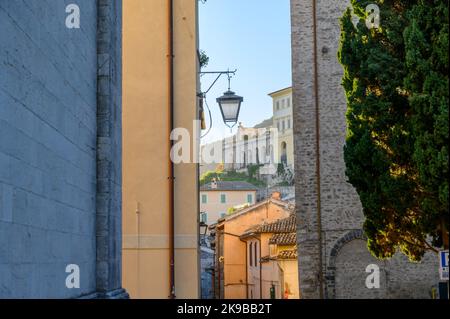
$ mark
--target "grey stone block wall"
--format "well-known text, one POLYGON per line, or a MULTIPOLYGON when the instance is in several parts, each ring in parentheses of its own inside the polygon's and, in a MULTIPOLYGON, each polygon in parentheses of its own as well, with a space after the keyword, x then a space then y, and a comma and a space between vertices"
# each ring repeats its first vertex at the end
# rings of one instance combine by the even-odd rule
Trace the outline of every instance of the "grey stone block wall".
POLYGON ((95 243, 96 133, 96 3, 88 0, 79 1, 83 16, 81 30, 70 30, 65 27, 66 14, 64 1, 21 1, 8 0, 0 2, 0 204, 0 241, 2 248, 0 255, 0 296, 21 298, 38 297, 73 297, 95 291, 95 243), (66 264, 79 264, 81 273, 81 289, 66 289, 66 264))
POLYGON ((339 19, 349 4, 347 0, 336 1, 316 0, 317 24, 318 95, 319 103, 319 137, 316 133, 316 118, 314 84, 313 0, 291 0, 292 30, 292 45, 294 140, 296 183, 296 200, 298 228, 299 269, 300 287, 303 298, 320 298, 320 276, 323 275, 323 298, 348 298, 377 297, 390 298, 429 297, 428 291, 438 282, 437 265, 437 257, 430 253, 420 265, 409 263, 405 257, 399 254, 389 262, 381 262, 372 257, 368 251, 361 228, 364 218, 360 201, 355 189, 347 182, 343 154, 346 132, 346 101, 344 91, 341 85, 343 70, 337 59, 340 32, 339 19), (366 273, 364 268, 371 263, 377 263, 388 276, 384 292, 367 291, 365 284, 366 273), (320 158, 321 234, 322 248, 319 245, 317 197, 316 142, 317 137, 320 145, 320 158))
POLYGON ((80 0, 69 1, 1 0, 0 5, 0 298, 74 298, 120 287, 120 201, 121 125, 120 68, 114 69, 114 65, 120 65, 120 1, 80 0), (81 29, 68 29, 65 25, 66 16, 65 7, 70 3, 76 3, 81 9, 81 29), (68 289, 65 284, 67 275, 65 271, 68 264, 77 264, 80 268, 80 289, 68 289), (105 72, 105 63, 97 73, 97 60, 102 61, 107 54, 112 60, 105 72), (97 36, 97 25, 106 28, 98 31, 99 36, 108 35, 110 45, 104 45, 97 36), (105 279, 99 268, 105 260, 108 264, 108 279, 105 279), (101 19, 107 18, 106 23, 98 23, 98 13, 102 13, 101 19), (99 75, 99 90, 97 95, 97 79, 99 75), (106 221, 97 216, 108 216, 106 221), (115 29, 107 29, 110 24, 115 29))
POLYGON ((121 261, 122 239, 122 217, 121 213, 122 201, 122 111, 122 65, 121 61, 122 51, 122 0, 98 0, 98 17, 97 44, 98 60, 97 123, 98 127, 97 140, 97 225, 96 229, 97 247, 97 281, 97 291, 106 298, 128 297, 121 287, 121 261))

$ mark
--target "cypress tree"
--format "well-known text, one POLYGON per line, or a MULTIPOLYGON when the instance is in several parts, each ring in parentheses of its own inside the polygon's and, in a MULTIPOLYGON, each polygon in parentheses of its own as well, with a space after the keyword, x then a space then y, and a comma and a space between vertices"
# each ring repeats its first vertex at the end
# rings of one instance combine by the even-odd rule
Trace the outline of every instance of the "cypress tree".
POLYGON ((413 261, 419 261, 426 251, 441 246, 444 232, 449 235, 448 185, 448 3, 442 0, 390 1, 362 1, 352 0, 352 10, 348 9, 341 19, 341 39, 338 57, 344 69, 343 84, 347 99, 347 135, 344 153, 347 177, 359 194, 365 217, 364 230, 368 238, 368 246, 373 255, 379 258, 389 258, 399 249, 413 261), (380 27, 368 29, 366 25, 366 6, 375 2, 380 9, 380 27), (360 19, 355 27, 353 15, 357 15, 360 19))

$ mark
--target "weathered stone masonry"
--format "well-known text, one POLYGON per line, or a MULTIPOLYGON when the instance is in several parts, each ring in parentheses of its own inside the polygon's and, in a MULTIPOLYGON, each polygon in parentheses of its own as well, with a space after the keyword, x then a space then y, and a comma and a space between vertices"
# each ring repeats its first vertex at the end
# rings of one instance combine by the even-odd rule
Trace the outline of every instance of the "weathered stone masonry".
POLYGON ((22 1, 6 0, 0 2, 0 298, 108 298, 127 297, 121 286, 121 252, 121 0, 73 0, 81 9, 81 29, 67 29, 65 25, 67 1, 22 1), (68 264, 77 264, 80 268, 80 289, 68 289, 65 284, 67 274, 65 270, 68 264))
POLYGON ((320 281, 323 277, 323 298, 408 298, 412 297, 429 298, 431 287, 438 282, 436 255, 428 254, 420 264, 410 264, 405 256, 398 254, 390 261, 379 261, 372 257, 368 251, 362 229, 363 217, 361 204, 354 188, 347 182, 343 154, 346 132, 346 123, 345 119, 346 103, 344 91, 341 85, 343 70, 337 59, 340 31, 339 20, 350 1, 338 1, 320 0, 316 1, 317 65, 318 71, 319 137, 316 133, 316 124, 314 67, 313 0, 291 0, 292 30, 293 96, 294 116, 294 135, 296 182, 296 196, 298 224, 299 273, 301 294, 303 298, 320 298, 320 281), (368 264, 376 264, 380 267, 382 276, 380 289, 367 289, 365 285, 366 269, 368 264), (320 180, 321 228, 320 237, 318 230, 316 148, 317 137, 320 145, 320 180))
POLYGON ((98 0, 98 19, 97 42, 98 64, 97 119, 97 216, 96 229, 97 257, 96 261, 97 291, 101 297, 112 298, 120 298, 127 297, 127 293, 121 288, 122 218, 121 214, 122 202, 122 80, 122 0, 98 0))

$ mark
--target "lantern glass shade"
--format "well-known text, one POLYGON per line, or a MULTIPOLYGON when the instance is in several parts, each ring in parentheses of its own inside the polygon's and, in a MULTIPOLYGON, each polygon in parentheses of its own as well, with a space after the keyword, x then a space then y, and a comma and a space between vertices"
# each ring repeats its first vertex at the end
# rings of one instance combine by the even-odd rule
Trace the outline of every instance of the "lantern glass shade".
POLYGON ((237 96, 233 91, 226 91, 223 96, 217 99, 217 103, 218 103, 225 123, 236 123, 238 120, 240 109, 241 104, 243 101, 243 97, 237 96))

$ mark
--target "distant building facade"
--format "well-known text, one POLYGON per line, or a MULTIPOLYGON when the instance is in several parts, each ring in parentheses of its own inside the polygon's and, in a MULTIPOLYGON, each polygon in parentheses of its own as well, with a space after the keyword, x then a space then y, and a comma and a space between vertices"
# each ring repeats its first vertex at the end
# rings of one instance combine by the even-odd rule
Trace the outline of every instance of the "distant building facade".
MULTIPOLYGON (((260 290, 259 281, 259 275, 249 278, 250 274, 248 265, 250 254, 247 248, 249 244, 240 237, 251 228, 264 223, 269 223, 280 219, 289 217, 292 211, 292 207, 288 204, 273 197, 227 216, 219 220, 217 224, 211 226, 211 232, 214 236, 215 262, 214 278, 215 282, 215 295, 216 299, 247 299, 251 298, 252 294, 256 297, 260 290)), ((262 256, 261 243, 256 240, 251 253, 256 252, 251 259, 260 260, 262 256)), ((261 264, 250 269, 256 272, 260 271, 261 264)))
POLYGON ((269 223, 265 222, 249 229, 240 236, 240 240, 247 242, 247 265, 248 295, 249 299, 299 299, 298 265, 297 260, 296 219, 296 214, 292 211, 289 217, 280 219, 269 223))
POLYGON ((201 158, 200 174, 213 170, 218 164, 223 163, 226 170, 235 170, 239 172, 245 172, 250 165, 260 165, 259 171, 260 177, 271 183, 272 179, 271 177, 279 173, 279 164, 283 164, 285 170, 289 171, 293 179, 294 171, 293 167, 294 159, 292 97, 292 87, 290 87, 268 94, 272 99, 272 103, 273 117, 253 127, 245 127, 240 123, 236 133, 232 136, 201 146, 201 154, 206 156, 201 158))
POLYGON ((200 174, 206 173, 207 171, 214 170, 218 164, 223 164, 226 170, 234 170, 240 172, 246 171, 249 166, 254 165, 261 165, 268 168, 272 175, 276 172, 276 162, 278 151, 276 147, 278 144, 278 133, 272 127, 269 121, 265 122, 268 126, 262 127, 255 127, 251 128, 245 127, 240 123, 236 132, 233 136, 227 137, 221 140, 206 144, 201 146, 201 157, 200 174))
POLYGON ((233 207, 246 204, 251 205, 256 203, 257 188, 253 185, 247 182, 241 181, 212 181, 212 182, 200 187, 200 222, 206 223, 207 225, 211 225, 217 222, 220 218, 224 218, 233 207))
POLYGON ((291 168, 293 167, 294 159, 293 127, 293 121, 292 90, 292 86, 269 94, 273 101, 273 127, 277 129, 278 133, 278 155, 279 157, 278 162, 282 163, 291 168))

